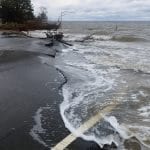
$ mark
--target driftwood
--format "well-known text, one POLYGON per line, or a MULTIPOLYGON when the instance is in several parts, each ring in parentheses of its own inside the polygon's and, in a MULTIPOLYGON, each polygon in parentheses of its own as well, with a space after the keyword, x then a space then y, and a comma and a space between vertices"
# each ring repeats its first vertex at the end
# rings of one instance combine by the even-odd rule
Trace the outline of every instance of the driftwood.
POLYGON ((60 41, 59 42, 69 46, 73 46, 74 45, 66 42, 67 41, 62 40, 60 41))
POLYGON ((51 42, 45 45, 51 47, 54 45, 54 41, 57 41, 66 45, 71 46, 73 45, 69 43, 67 43, 67 42, 63 40, 63 36, 64 36, 62 32, 58 32, 52 31, 54 32, 45 32, 46 35, 49 40, 50 38, 51 42))

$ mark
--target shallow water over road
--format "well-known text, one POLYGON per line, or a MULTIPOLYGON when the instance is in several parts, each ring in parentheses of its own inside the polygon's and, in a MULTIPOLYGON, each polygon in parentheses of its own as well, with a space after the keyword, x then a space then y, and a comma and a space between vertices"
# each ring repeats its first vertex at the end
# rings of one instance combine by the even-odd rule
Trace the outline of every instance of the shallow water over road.
POLYGON ((125 142, 132 137, 136 137, 137 141, 139 141, 141 149, 150 149, 150 58, 150 45, 148 41, 150 40, 150 32, 149 23, 145 22, 141 23, 118 23, 118 29, 116 32, 115 29, 116 23, 111 22, 90 23, 86 22, 70 23, 68 22, 64 24, 65 40, 71 42, 75 45, 70 48, 62 50, 62 53, 57 54, 56 61, 56 66, 64 72, 68 79, 68 83, 63 86, 62 92, 63 90, 64 101, 60 107, 62 117, 68 129, 77 135, 82 137, 87 140, 95 140, 99 145, 110 144, 114 142, 120 149, 127 148, 125 142), (112 110, 103 114, 103 119, 96 122, 94 126, 83 133, 78 133, 77 129, 88 120, 93 117, 107 107, 112 105, 115 106, 112 110))

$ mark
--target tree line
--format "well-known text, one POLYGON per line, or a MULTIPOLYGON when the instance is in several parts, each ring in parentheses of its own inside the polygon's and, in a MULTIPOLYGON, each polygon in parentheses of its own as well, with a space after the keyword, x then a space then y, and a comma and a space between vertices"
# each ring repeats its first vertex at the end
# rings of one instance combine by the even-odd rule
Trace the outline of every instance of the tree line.
POLYGON ((29 20, 32 20, 36 18, 37 19, 42 20, 42 19, 47 20, 47 12, 46 8, 42 7, 40 8, 40 12, 38 16, 36 17, 34 15, 34 10, 32 5, 31 0, 0 0, 0 16, 3 24, 4 23, 23 23, 29 20))

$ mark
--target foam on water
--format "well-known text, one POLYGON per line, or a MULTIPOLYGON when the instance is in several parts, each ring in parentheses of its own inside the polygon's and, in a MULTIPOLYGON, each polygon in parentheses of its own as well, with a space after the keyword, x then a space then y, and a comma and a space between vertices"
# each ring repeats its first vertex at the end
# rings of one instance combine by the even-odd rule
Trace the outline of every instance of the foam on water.
POLYGON ((36 31, 31 31, 29 32, 29 36, 36 38, 46 38, 46 33, 45 35, 46 30, 34 30, 36 31))
MULTIPOLYGON (((129 140, 133 137, 136 137, 141 145, 146 146, 146 150, 150 148, 150 112, 149 102, 150 96, 150 52, 149 48, 150 46, 148 42, 149 38, 148 32, 149 32, 147 24, 144 25, 145 29, 140 30, 140 25, 133 28, 130 24, 124 24, 120 25, 119 30, 115 32, 113 27, 106 23, 100 24, 100 27, 95 24, 94 23, 91 29, 88 23, 87 26, 88 30, 83 30, 83 28, 79 31, 80 27, 76 28, 73 27, 65 29, 67 33, 64 38, 65 40, 73 43, 73 47, 64 49, 56 55, 55 66, 63 72, 67 79, 67 83, 62 87, 62 92, 64 100, 60 106, 61 115, 67 128, 77 136, 84 138, 85 140, 96 141, 101 147, 105 144, 110 144, 113 142, 118 146, 118 150, 124 144, 125 140, 129 140), (98 113, 101 113, 102 119, 100 120, 84 133, 78 131, 79 126, 80 127, 91 118, 98 113), (103 110, 110 106, 114 106, 114 108, 106 113, 102 113, 103 110)), ((39 134, 47 131, 42 128, 41 115, 42 109, 48 109, 46 108, 40 108, 37 112, 34 118, 36 124, 34 126, 30 133, 37 140, 42 144, 46 146, 46 144, 40 138, 39 134)), ((43 59, 43 63, 47 63, 47 60, 43 59)))
MULTIPOLYGON (((105 92, 107 92, 114 88, 115 88, 116 84, 114 83, 115 79, 119 77, 118 70, 119 69, 113 68, 104 69, 102 68, 96 69, 96 66, 92 64, 84 63, 85 60, 80 63, 80 61, 73 62, 67 59, 66 58, 64 53, 63 55, 64 59, 63 60, 64 63, 63 66, 58 65, 57 67, 61 68, 65 73, 69 75, 67 79, 70 79, 66 85, 64 85, 63 90, 64 102, 60 105, 61 110, 61 114, 65 123, 65 124, 72 132, 78 136, 82 136, 84 139, 89 140, 93 140, 93 137, 100 145, 102 144, 106 144, 106 143, 110 144, 110 141, 115 141, 113 140, 113 136, 114 135, 107 135, 108 139, 112 139, 112 140, 106 140, 105 138, 101 137, 101 143, 100 141, 97 137, 91 136, 91 134, 87 136, 80 133, 77 133, 76 130, 78 128, 93 114, 99 111, 99 109, 102 109, 106 103, 106 98, 104 101, 101 97, 105 96, 105 92)), ((107 100, 108 104, 110 100, 109 96, 106 96, 107 100)))
POLYGON ((105 120, 111 124, 112 126, 120 135, 122 137, 125 139, 126 139, 130 136, 127 134, 126 128, 119 124, 116 118, 117 117, 111 116, 109 117, 105 117, 105 120))
POLYGON ((35 114, 34 118, 33 116, 35 123, 35 124, 31 130, 30 129, 30 134, 33 138, 34 140, 38 141, 38 142, 46 147, 48 147, 48 146, 41 137, 40 134, 45 134, 46 132, 46 128, 45 130, 42 126, 42 114, 41 114, 43 110, 50 109, 50 107, 40 107, 35 114))
POLYGON ((145 106, 139 109, 138 109, 140 113, 141 116, 145 117, 150 118, 150 104, 149 106, 145 106))
MULTIPOLYGON (((150 55, 149 53, 149 49, 144 49, 144 51, 143 52, 143 48, 138 48, 132 47, 135 45, 131 45, 130 47, 123 45, 122 46, 122 48, 119 48, 120 45, 116 45, 116 46, 112 43, 110 43, 114 45, 114 47, 106 43, 107 45, 106 44, 107 49, 101 49, 101 51, 94 53, 97 53, 97 55, 90 55, 84 56, 88 59, 94 63, 110 66, 116 66, 121 68, 119 69, 132 69, 138 71, 142 71, 146 73, 150 73, 150 60, 146 58, 150 55)), ((98 46, 104 46, 102 42, 101 44, 96 45, 98 46)))
POLYGON ((69 42, 86 42, 101 41, 107 41, 112 40, 113 37, 110 35, 99 35, 92 33, 94 34, 73 34, 75 35, 69 34, 65 34, 64 39, 69 42))
POLYGON ((83 41, 81 40, 87 36, 83 34, 74 34, 76 35, 69 34, 65 34, 64 36, 64 40, 68 41, 69 42, 76 42, 80 41, 78 42, 83 41))
MULTIPOLYGON (((63 87, 62 91, 64 98, 64 100, 60 107, 62 117, 67 128, 77 136, 79 136, 87 140, 92 140, 96 142, 101 146, 114 142, 118 147, 122 145, 125 139, 129 139, 134 136, 142 142, 145 145, 149 147, 149 127, 147 126, 150 122, 148 115, 149 107, 146 106, 149 100, 150 80, 150 62, 148 58, 150 54, 148 47, 145 45, 136 44, 132 43, 126 44, 124 42, 120 43, 117 41, 111 41, 111 35, 92 35, 88 40, 78 44, 76 38, 82 41, 86 36, 85 34, 81 35, 71 34, 75 47, 62 50, 62 54, 57 55, 56 60, 56 67, 62 70, 67 77, 68 81, 63 87), (89 119, 109 105, 109 104, 116 105, 116 108, 107 114, 102 114, 104 119, 93 126, 93 127, 84 133, 77 132, 77 129, 89 119)), ((69 42, 69 34, 67 38, 69 42)))

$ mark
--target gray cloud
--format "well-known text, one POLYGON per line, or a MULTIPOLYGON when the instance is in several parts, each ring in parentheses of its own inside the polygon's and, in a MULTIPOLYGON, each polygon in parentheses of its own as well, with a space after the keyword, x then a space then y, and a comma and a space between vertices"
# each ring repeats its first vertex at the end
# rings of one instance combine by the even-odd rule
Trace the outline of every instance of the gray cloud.
POLYGON ((53 19, 57 19, 60 14, 61 11, 66 10, 74 13, 68 13, 64 16, 64 20, 150 20, 150 0, 32 0, 33 3, 36 11, 34 12, 38 13, 38 7, 43 6, 47 7, 49 13, 48 14, 49 18, 53 20, 53 19))

